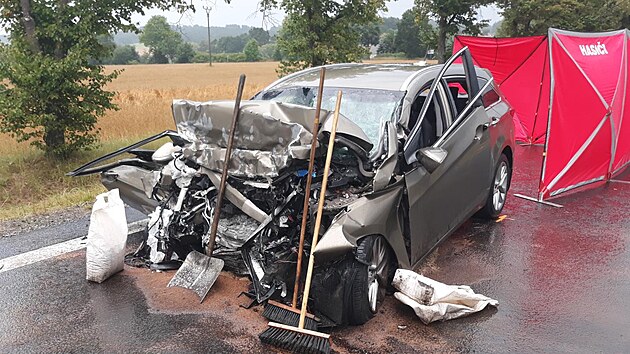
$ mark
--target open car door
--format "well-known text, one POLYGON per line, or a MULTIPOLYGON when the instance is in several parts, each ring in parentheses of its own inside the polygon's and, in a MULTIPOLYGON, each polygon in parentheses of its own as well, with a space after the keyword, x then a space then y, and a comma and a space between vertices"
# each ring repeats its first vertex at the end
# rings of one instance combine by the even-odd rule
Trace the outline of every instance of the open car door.
POLYGON ((423 99, 423 104, 414 126, 404 147, 404 156, 409 169, 405 176, 408 195, 411 264, 415 265, 435 247, 445 237, 453 231, 483 205, 489 192, 492 167, 490 141, 488 129, 491 123, 480 99, 482 90, 468 49, 464 48, 449 59, 432 83, 429 89, 421 89, 417 97, 423 99), (464 68, 465 77, 448 77, 446 74, 454 63, 460 57, 464 68), (452 92, 453 80, 457 81, 459 89, 452 92))

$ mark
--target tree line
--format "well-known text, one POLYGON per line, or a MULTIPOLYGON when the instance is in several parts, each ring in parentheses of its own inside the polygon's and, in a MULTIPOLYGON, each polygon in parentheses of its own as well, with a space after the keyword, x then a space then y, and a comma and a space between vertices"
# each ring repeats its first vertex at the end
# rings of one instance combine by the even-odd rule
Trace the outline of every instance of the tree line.
MULTIPOLYGON (((209 62, 208 45, 207 39, 196 42, 186 41, 183 34, 172 27, 163 16, 154 16, 147 23, 138 37, 138 41, 149 49, 141 54, 133 44, 117 45, 111 35, 101 38, 101 42, 111 48, 111 55, 101 58, 98 62, 104 65, 141 64, 188 63, 202 63, 209 62)), ((392 17, 380 18, 374 22, 355 27, 359 34, 363 51, 361 59, 370 59, 370 49, 377 49, 378 54, 385 57, 416 58, 424 56, 428 48, 421 36, 421 26, 430 26, 426 19, 422 25, 417 24, 413 10, 408 10, 403 14, 402 19, 392 17)), ((279 47, 277 41, 279 36, 270 34, 266 29, 251 27, 248 32, 233 36, 223 36, 211 41, 212 62, 234 62, 281 61, 286 57, 279 47)))
MULTIPOLYGON (((114 32, 141 32, 131 17, 152 8, 183 12, 196 10, 190 0, 112 0, 108 1, 60 0, 0 0, 0 23, 9 34, 10 42, 0 44, 0 132, 7 133, 19 141, 27 141, 54 157, 64 157, 75 151, 92 147, 98 140, 97 121, 107 110, 118 109, 112 101, 114 94, 104 87, 119 75, 120 71, 105 72, 102 62, 114 57, 129 61, 142 60, 130 47, 115 48, 107 39, 114 32)), ((267 54, 280 59, 278 70, 279 75, 310 67, 332 63, 359 61, 366 57, 367 47, 378 45, 381 52, 402 52, 410 56, 422 56, 428 48, 435 48, 438 61, 444 61, 454 36, 459 33, 478 35, 489 23, 478 18, 480 7, 492 4, 498 7, 504 19, 498 30, 500 36, 515 36, 545 34, 549 26, 576 31, 604 31, 625 28, 630 24, 630 2, 626 0, 415 0, 414 5, 394 27, 387 18, 381 20, 379 13, 386 11, 386 0, 258 0, 260 11, 282 10, 286 15, 278 35, 264 44, 254 37, 265 33, 250 33, 241 53, 230 53, 255 60, 267 54)), ((198 60, 202 54, 170 27, 164 18, 153 18, 140 35, 149 49, 153 62, 182 62, 198 60)), ((207 44, 215 49, 234 50, 243 44, 245 37, 218 40, 207 44)))
MULTIPOLYGON (((207 40, 196 43, 186 41, 181 33, 173 28, 163 16, 152 16, 142 30, 137 39, 149 50, 140 54, 134 45, 116 45, 112 35, 104 36, 100 41, 111 49, 111 54, 97 60, 99 64, 157 64, 180 63, 201 63, 209 61, 208 44, 207 40)), ((269 43, 271 39, 269 32, 261 28, 251 28, 248 32, 237 36, 226 36, 212 41, 212 51, 213 55, 212 62, 251 62, 263 60, 273 60, 275 44, 269 43)))

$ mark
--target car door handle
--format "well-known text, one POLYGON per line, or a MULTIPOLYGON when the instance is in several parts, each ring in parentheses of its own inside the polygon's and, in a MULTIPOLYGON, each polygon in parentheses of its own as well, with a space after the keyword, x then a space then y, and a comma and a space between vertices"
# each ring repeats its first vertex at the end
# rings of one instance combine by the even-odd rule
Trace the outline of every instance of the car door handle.
POLYGON ((500 120, 500 119, 496 117, 492 117, 492 121, 484 124, 482 125, 481 126, 484 131, 488 129, 488 128, 497 124, 500 120))
POLYGON ((478 126, 475 133, 474 140, 475 141, 480 141, 483 135, 493 123, 489 122, 478 126))
POLYGON ((485 123, 487 124, 480 125, 475 132, 474 141, 480 141, 482 136, 483 136, 484 132, 488 129, 489 123, 485 123))

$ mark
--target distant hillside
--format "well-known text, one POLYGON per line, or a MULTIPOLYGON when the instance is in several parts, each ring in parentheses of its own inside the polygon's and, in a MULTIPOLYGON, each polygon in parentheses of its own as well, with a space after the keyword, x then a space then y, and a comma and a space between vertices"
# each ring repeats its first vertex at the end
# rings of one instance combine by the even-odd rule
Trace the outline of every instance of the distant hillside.
MULTIPOLYGON (((181 33, 184 40, 189 42, 198 43, 207 39, 207 27, 203 26, 196 25, 192 26, 172 26, 173 29, 181 33)), ((234 25, 236 24, 223 27, 215 27, 211 26, 211 39, 218 39, 223 37, 236 36, 247 33, 253 27, 245 25, 234 25)), ((126 33, 120 32, 114 35, 114 42, 118 45, 126 45, 139 43, 138 35, 131 33, 126 33)), ((268 30, 272 36, 278 33, 279 27, 273 27, 268 30)))

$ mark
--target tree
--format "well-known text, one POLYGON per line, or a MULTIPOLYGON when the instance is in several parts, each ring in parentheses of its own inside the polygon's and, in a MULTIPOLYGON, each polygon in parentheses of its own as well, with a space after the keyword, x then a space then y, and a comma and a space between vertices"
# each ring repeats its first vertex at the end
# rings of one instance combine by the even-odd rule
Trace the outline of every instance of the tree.
POLYGON ((395 39, 396 52, 403 52, 407 58, 417 58, 425 55, 427 49, 421 38, 421 27, 418 21, 423 21, 425 26, 428 26, 428 22, 426 18, 421 19, 417 19, 413 10, 407 10, 402 16, 401 20, 398 24, 395 39))
POLYGON ((624 0, 613 0, 609 1, 593 0, 504 0, 499 3, 504 19, 498 32, 499 36, 521 36, 546 35, 549 27, 561 28, 566 30, 590 32, 607 31, 626 27, 624 21, 630 13, 630 1, 624 0))
POLYGON ((231 36, 223 37, 217 40, 216 44, 215 46, 213 42, 213 48, 216 47, 216 53, 241 53, 243 50, 249 38, 247 34, 243 34, 238 36, 231 36))
POLYGON ((277 47, 276 43, 269 43, 259 47, 259 51, 262 59, 265 60, 271 61, 272 60, 276 60, 276 57, 277 47))
POLYGON ((389 30, 380 35, 379 46, 377 51, 379 54, 388 53, 394 53, 396 50, 395 42, 396 34, 396 30, 389 30))
POLYGON ((191 44, 187 42, 182 41, 177 45, 175 58, 174 62, 177 63, 188 63, 192 62, 192 60, 195 54, 195 52, 191 44))
POLYGON ((356 27, 378 21, 378 11, 385 9, 385 0, 305 0, 262 0, 261 4, 264 9, 279 7, 287 14, 278 38, 278 47, 285 57, 281 62, 278 71, 280 75, 310 67, 339 62, 359 61, 366 53, 366 49, 360 44, 360 35, 356 27))
POLYGON ((262 46, 263 45, 267 44, 270 40, 270 33, 262 28, 251 28, 248 32, 248 36, 253 39, 257 41, 258 44, 262 46))
POLYGON ((116 45, 113 36, 109 34, 105 35, 101 35, 97 37, 97 39, 99 43, 103 48, 104 52, 112 52, 116 49, 116 45))
POLYGON ((181 48, 183 41, 180 33, 172 30, 165 17, 161 16, 152 16, 143 29, 142 33, 139 38, 142 43, 149 47, 151 54, 156 57, 158 61, 163 61, 163 58, 167 58, 167 62, 176 62, 178 51, 181 48))
POLYGON ((177 0, 140 0, 80 1, 58 0, 0 0, 0 23, 10 35, 10 44, 0 47, 0 131, 8 133, 19 141, 27 141, 54 156, 66 156, 73 151, 91 146, 97 139, 95 128, 96 121, 108 110, 117 108, 111 103, 114 93, 104 90, 104 86, 115 78, 119 72, 106 74, 97 61, 111 54, 111 49, 99 42, 99 37, 120 31, 133 31, 138 29, 133 25, 132 15, 153 7, 164 9, 174 6, 187 7, 184 2, 177 0))
POLYGON ((495 2, 490 0, 415 0, 415 10, 417 14, 417 20, 422 21, 428 19, 433 19, 437 24, 437 29, 426 28, 430 33, 423 34, 425 38, 435 38, 437 46, 436 56, 439 62, 444 62, 445 58, 447 39, 458 33, 462 30, 467 33, 473 35, 478 35, 482 27, 486 25, 488 21, 482 20, 478 20, 478 11, 481 6, 495 2))
POLYGON ((381 32, 378 23, 373 22, 362 26, 358 26, 357 30, 359 31, 360 35, 360 41, 362 45, 367 47, 379 44, 380 36, 381 32))
POLYGON ((496 37, 499 29, 502 25, 503 20, 501 20, 494 23, 483 28, 482 29, 481 31, 483 36, 491 36, 496 37))
POLYGON ((113 52, 112 56, 109 61, 110 64, 128 64, 134 62, 139 62, 140 58, 134 46, 128 45, 116 47, 113 52))
POLYGON ((381 23, 379 27, 381 33, 384 33, 389 30, 395 30, 397 29, 397 25, 400 21, 400 19, 395 17, 384 17, 382 18, 381 19, 381 23))
POLYGON ((250 39, 244 48, 243 52, 245 56, 246 61, 251 62, 259 61, 261 59, 261 55, 260 55, 258 42, 254 39, 250 39))

